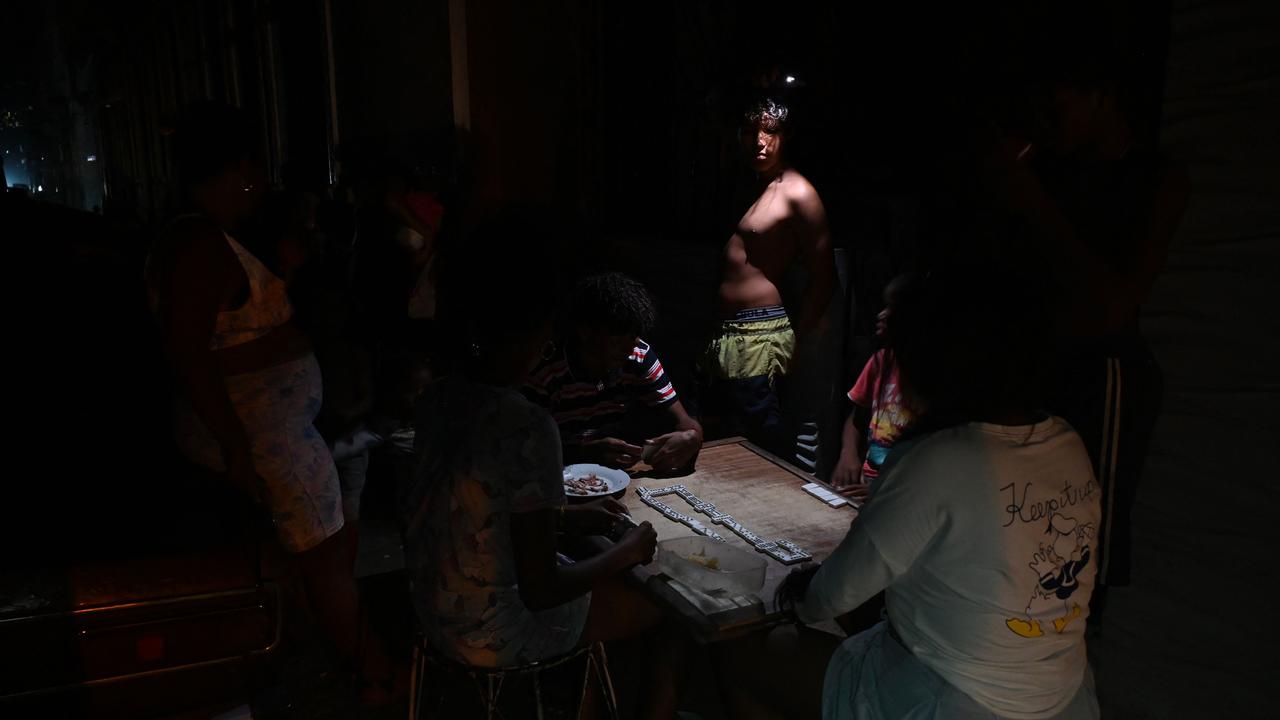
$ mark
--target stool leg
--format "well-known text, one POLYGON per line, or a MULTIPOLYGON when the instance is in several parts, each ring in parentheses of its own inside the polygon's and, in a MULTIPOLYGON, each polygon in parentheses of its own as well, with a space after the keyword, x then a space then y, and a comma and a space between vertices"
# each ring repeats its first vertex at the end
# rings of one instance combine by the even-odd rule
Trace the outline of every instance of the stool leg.
POLYGON ((592 664, 591 652, 587 653, 581 692, 577 712, 577 720, 583 720, 583 711, 586 705, 590 684, 592 664))
POLYGON ((421 689, 422 671, 420 665, 423 660, 423 654, 420 648, 415 644, 412 653, 412 659, 409 695, 409 708, 408 712, 409 720, 418 720, 421 689))
POLYGON ((498 703, 504 676, 499 673, 495 673, 486 675, 487 682, 486 705, 486 716, 487 720, 492 720, 499 716, 498 707, 498 703))
POLYGON ((544 720, 544 712, 540 679, 540 672, 535 671, 532 675, 532 680, 535 700, 536 720, 544 720))
POLYGON ((619 711, 615 692, 613 686, 603 643, 596 643, 589 654, 589 663, 596 665, 596 674, 605 705, 607 715, 612 720, 619 720, 619 711))

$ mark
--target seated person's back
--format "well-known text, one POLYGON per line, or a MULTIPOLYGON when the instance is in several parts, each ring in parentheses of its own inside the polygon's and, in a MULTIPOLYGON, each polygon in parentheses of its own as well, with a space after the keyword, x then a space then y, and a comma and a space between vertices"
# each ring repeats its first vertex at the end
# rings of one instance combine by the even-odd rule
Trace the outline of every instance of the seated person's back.
MULTIPOLYGON (((998 259, 976 257, 931 273, 920 293, 894 312, 894 349, 907 399, 922 413, 905 438, 889 451, 872 501, 863 508, 844 540, 817 571, 797 571, 778 592, 783 603, 796 598, 796 615, 808 624, 852 612, 883 589, 887 619, 832 648, 822 685, 821 715, 827 718, 932 717, 1097 718, 1097 706, 1085 651, 1085 625, 1095 581, 1101 495, 1080 437, 1063 421, 1037 409, 1049 329, 1048 299, 1031 266, 1005 265, 998 259)), ((824 652, 832 643, 806 640, 824 652)))
POLYGON ((1099 493, 1081 440, 1062 420, 1050 418, 1031 426, 1008 426, 974 422, 937 432, 901 449, 888 466, 875 499, 858 518, 858 532, 867 535, 897 579, 886 589, 886 603, 893 626, 910 652, 952 684, 987 707, 1011 716, 1063 706, 1073 697, 1085 673, 1084 622, 1096 570, 1094 541, 1100 516, 1099 493))
POLYGON ((589 600, 585 595, 562 605, 537 612, 527 609, 519 594, 510 527, 512 514, 562 506, 564 498, 556 429, 550 418, 512 389, 481 384, 456 374, 431 386, 419 403, 417 452, 422 460, 412 491, 419 496, 406 499, 411 513, 406 530, 405 551, 419 617, 430 621, 426 630, 434 646, 472 664, 496 665, 551 656, 572 648, 585 621, 589 600))
MULTIPOLYGON (((441 257, 440 319, 450 339, 440 365, 446 377, 427 388, 416 405, 414 473, 401 484, 399 498, 406 560, 419 621, 434 649, 456 660, 476 666, 507 667, 546 660, 595 643, 639 635, 661 623, 661 612, 623 584, 622 575, 633 565, 652 562, 657 536, 650 523, 627 523, 623 505, 612 498, 565 506, 559 436, 552 418, 524 398, 519 389, 551 336, 558 281, 555 272, 554 238, 547 225, 516 210, 506 210, 476 230, 466 243, 452 245, 441 257), (556 551, 563 537, 612 534, 618 538, 609 548, 571 563, 556 551), (493 282, 479 285, 471 279, 483 276, 493 282)), ((658 687, 668 687, 662 697, 675 698, 675 690, 654 676, 658 687)))

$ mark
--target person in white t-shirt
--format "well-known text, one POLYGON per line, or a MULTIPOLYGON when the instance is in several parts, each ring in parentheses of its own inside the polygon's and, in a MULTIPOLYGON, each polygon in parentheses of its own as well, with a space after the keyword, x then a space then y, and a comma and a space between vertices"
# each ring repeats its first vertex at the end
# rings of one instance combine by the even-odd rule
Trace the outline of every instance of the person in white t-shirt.
POLYGON ((854 718, 1097 718, 1098 710, 1086 656, 1084 629, 1095 576, 1094 547, 1100 516, 1100 494, 1082 441, 1064 421, 1035 411, 1045 309, 1032 278, 998 270, 989 264, 930 275, 917 301, 895 314, 895 346, 905 389, 924 414, 910 438, 894 448, 883 468, 876 499, 859 514, 844 541, 819 568, 794 572, 779 592, 779 602, 804 623, 815 623, 848 613, 883 589, 886 595, 886 620, 844 641, 805 627, 784 627, 751 641, 761 653, 798 658, 780 680, 776 664, 759 678, 753 677, 751 652, 726 653, 725 675, 748 692, 729 693, 735 716, 854 718))

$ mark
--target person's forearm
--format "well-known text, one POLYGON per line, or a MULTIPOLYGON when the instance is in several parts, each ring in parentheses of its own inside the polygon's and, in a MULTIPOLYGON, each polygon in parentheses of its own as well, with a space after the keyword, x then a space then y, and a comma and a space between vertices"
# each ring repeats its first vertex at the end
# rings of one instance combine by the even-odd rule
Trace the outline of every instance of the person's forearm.
POLYGON ((533 598, 525 598, 526 605, 532 610, 541 610, 561 605, 587 593, 604 579, 617 575, 629 567, 629 562, 622 547, 616 545, 599 554, 567 565, 557 565, 553 572, 552 581, 533 598))
POLYGON ((606 578, 619 574, 631 564, 636 557, 634 537, 627 535, 603 552, 574 563, 563 565, 557 560, 556 543, 557 529, 565 525, 565 518, 556 518, 565 511, 561 508, 546 508, 513 515, 511 519, 511 539, 518 579, 518 591, 523 603, 532 610, 540 610, 560 605, 588 592, 606 578))
POLYGON ((828 559, 824 562, 808 587, 804 597, 796 606, 796 615, 803 622, 810 624, 831 619, 852 611, 893 582, 894 574, 865 533, 859 533, 855 526, 828 559))
POLYGON ((184 396, 217 441, 228 459, 249 451, 250 447, 246 431, 226 391, 225 380, 216 356, 210 351, 196 348, 171 345, 171 356, 177 369, 177 378, 184 396))
POLYGON ((435 229, 422 223, 418 223, 420 229, 415 228, 423 239, 423 247, 415 251, 411 261, 415 270, 420 270, 429 264, 436 251, 436 233, 435 229))
POLYGON ((386 209, 400 222, 405 226, 414 230, 428 240, 434 237, 436 231, 435 227, 425 222, 405 204, 398 200, 388 200, 385 204, 386 209))
POLYGON ((567 504, 561 512, 562 518, 558 528, 563 537, 605 536, 609 536, 616 530, 618 521, 625 522, 629 517, 625 504, 609 498, 583 503, 567 504), (607 520, 601 515, 603 510, 610 516, 607 520))
POLYGON ((854 420, 854 413, 851 411, 844 424, 842 430, 842 442, 840 450, 841 457, 845 460, 851 462, 856 461, 860 463, 865 456, 865 452, 862 442, 862 434, 857 430, 854 420))
POLYGON ((704 438, 703 430, 699 422, 690 416, 686 415, 677 421, 676 427, 676 431, 683 432, 692 432, 700 444, 704 438))
POLYGON ((420 270, 429 264, 435 252, 434 242, 431 238, 427 238, 423 247, 415 252, 411 260, 411 264, 414 270, 420 270))

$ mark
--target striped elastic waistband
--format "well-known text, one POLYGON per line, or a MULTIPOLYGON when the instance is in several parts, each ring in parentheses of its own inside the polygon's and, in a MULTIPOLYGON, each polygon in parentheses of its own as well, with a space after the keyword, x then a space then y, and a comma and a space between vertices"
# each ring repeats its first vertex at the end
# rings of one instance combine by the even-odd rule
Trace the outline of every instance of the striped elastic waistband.
POLYGON ((764 307, 750 308, 739 310, 733 316, 732 321, 739 322, 746 322, 770 320, 784 318, 787 316, 785 308, 780 305, 773 305, 764 307))

